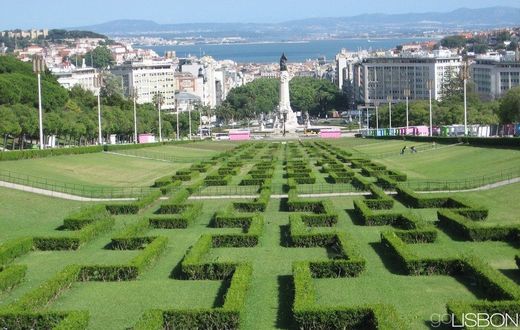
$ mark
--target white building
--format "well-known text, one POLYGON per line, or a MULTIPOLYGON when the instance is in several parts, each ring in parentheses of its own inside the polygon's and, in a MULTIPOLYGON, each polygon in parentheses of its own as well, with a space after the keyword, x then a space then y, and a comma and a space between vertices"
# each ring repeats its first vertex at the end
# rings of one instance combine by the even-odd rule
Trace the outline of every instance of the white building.
POLYGON ((357 100, 368 104, 387 102, 387 96, 396 101, 406 99, 405 91, 410 90, 410 99, 428 99, 430 87, 432 92, 432 98, 438 100, 442 99, 442 91, 443 83, 447 77, 458 75, 463 65, 462 58, 458 56, 454 56, 448 51, 441 50, 430 54, 404 54, 397 56, 369 57, 354 66, 354 87, 357 100))
POLYGON ((485 56, 477 57, 475 63, 471 65, 471 73, 472 79, 475 84, 475 91, 482 97, 488 99, 495 99, 501 96, 512 88, 520 85, 520 52, 517 51, 516 56, 485 56))
POLYGON ((96 85, 96 81, 98 78, 99 74, 95 68, 90 67, 86 67, 84 61, 82 67, 77 68, 72 65, 55 67, 51 68, 52 74, 56 77, 59 84, 65 88, 70 90, 75 86, 79 86, 84 89, 92 92, 97 94, 98 90, 96 85))
POLYGON ((140 104, 149 103, 153 103, 155 95, 160 93, 163 98, 162 110, 175 110, 175 94, 176 90, 175 71, 176 65, 170 60, 145 60, 137 62, 126 62, 119 66, 114 67, 111 71, 114 75, 122 77, 123 89, 126 96, 130 96, 135 90, 137 93, 137 102, 140 104))
POLYGON ((342 49, 341 52, 336 55, 336 73, 335 82, 340 90, 343 88, 343 84, 347 81, 353 82, 354 78, 354 66, 363 60, 361 59, 368 57, 368 51, 356 52, 348 52, 346 49, 342 49))

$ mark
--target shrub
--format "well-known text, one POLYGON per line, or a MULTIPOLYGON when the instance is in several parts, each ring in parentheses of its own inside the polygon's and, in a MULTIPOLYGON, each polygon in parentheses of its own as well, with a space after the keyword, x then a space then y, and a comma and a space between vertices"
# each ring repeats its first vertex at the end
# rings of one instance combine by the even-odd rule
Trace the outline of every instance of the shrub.
POLYGON ((90 241, 99 235, 110 230, 114 224, 114 219, 110 217, 102 220, 98 220, 87 225, 75 232, 70 236, 46 237, 33 237, 34 246, 36 249, 44 251, 71 250, 77 250, 82 245, 90 241))
POLYGON ((63 223, 63 227, 68 230, 79 230, 90 223, 110 217, 109 213, 104 205, 96 205, 92 206, 86 207, 80 209, 80 210, 69 215, 65 218, 63 223))
POLYGON ((139 213, 139 210, 144 208, 148 206, 154 202, 162 196, 162 192, 159 190, 152 190, 151 192, 141 197, 136 201, 131 203, 127 203, 107 204, 106 209, 112 214, 118 215, 119 214, 135 214, 139 213))
POLYGON ((27 266, 23 265, 11 265, 6 267, 0 267, 0 292, 9 290, 15 286, 22 281, 26 274, 27 266))
MULTIPOLYGON (((519 226, 483 226, 466 216, 469 213, 463 212, 466 210, 454 210, 444 209, 437 212, 439 223, 441 226, 462 237, 468 240, 475 241, 486 241, 490 240, 495 241, 508 241, 513 242, 517 239, 520 228, 519 226)), ((470 215, 477 216, 469 212, 470 215)))
POLYGON ((352 178, 352 184, 355 188, 359 190, 366 191, 368 190, 371 184, 371 182, 366 179, 358 174, 355 174, 352 178))
POLYGON ((30 252, 33 247, 33 238, 19 238, 12 240, 8 241, 0 246, 0 266, 8 264, 16 258, 30 252))
POLYGON ((0 161, 6 161, 26 159, 31 159, 42 158, 65 155, 72 155, 92 153, 103 152, 103 146, 90 146, 88 147, 83 147, 61 148, 48 149, 40 150, 27 150, 4 152, 0 152, 0 161))
POLYGON ((69 265, 59 272, 53 277, 42 284, 37 288, 27 293, 8 307, 13 311, 32 311, 47 305, 57 297, 63 290, 67 289, 77 280, 80 270, 80 266, 76 265, 69 265))

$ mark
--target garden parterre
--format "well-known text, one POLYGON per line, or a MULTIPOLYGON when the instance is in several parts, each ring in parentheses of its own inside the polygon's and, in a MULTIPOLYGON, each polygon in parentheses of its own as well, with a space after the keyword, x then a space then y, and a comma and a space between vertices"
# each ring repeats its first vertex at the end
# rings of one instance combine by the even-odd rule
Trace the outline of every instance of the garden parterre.
POLYGON ((461 314, 469 312, 520 313, 519 271, 517 264, 519 233, 518 221, 486 222, 494 216, 494 208, 509 208, 463 195, 420 195, 406 187, 407 174, 343 148, 322 142, 246 143, 244 144, 157 179, 151 192, 135 201, 88 205, 64 215, 61 226, 49 230, 29 232, 23 237, 1 241, 0 250, 0 327, 80 329, 86 328, 185 329, 260 329, 283 328, 324 329, 414 329, 432 327, 430 315, 453 313, 459 323, 461 314), (330 185, 351 185, 365 196, 303 198, 301 187, 318 183, 330 185), (251 186, 254 199, 196 200, 189 199, 206 188, 251 186), (274 190, 286 193, 287 198, 273 198, 274 190), (486 251, 475 253, 481 245, 486 251))

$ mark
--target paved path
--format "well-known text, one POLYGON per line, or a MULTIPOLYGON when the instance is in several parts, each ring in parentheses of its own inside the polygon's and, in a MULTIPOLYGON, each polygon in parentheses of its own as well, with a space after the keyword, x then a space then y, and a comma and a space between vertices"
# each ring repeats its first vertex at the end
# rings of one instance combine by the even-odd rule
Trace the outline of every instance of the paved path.
POLYGON ((511 184, 520 182, 520 177, 516 178, 514 178, 489 184, 475 188, 460 190, 454 190, 432 191, 417 191, 417 193, 425 194, 438 193, 460 192, 467 192, 482 191, 494 189, 500 187, 511 184))
POLYGON ((122 153, 112 152, 105 152, 103 153, 110 154, 120 156, 135 158, 143 159, 148 160, 160 161, 163 162, 172 163, 172 161, 168 160, 161 159, 149 157, 139 156, 122 153))
POLYGON ((0 182, 0 187, 3 187, 23 191, 29 192, 42 195, 47 196, 63 199, 84 202, 93 202, 116 201, 133 201, 137 198, 91 198, 74 195, 65 193, 48 190, 22 185, 1 181, 0 182))
MULTIPOLYGON (((52 191, 23 185, 0 181, 0 187, 2 187, 34 193, 42 195, 69 200, 85 202, 128 201, 133 201, 138 198, 93 198, 85 197, 59 192, 52 191)), ((476 188, 461 190, 425 191, 417 191, 417 193, 424 194, 445 193, 482 191, 489 190, 511 184, 520 182, 520 177, 489 184, 476 188)), ((299 197, 306 198, 333 197, 350 196, 359 196, 370 195, 370 192, 347 192, 345 193, 332 193, 310 194, 299 194, 299 197)), ((253 199, 259 197, 256 195, 225 195, 221 196, 190 196, 189 200, 206 200, 229 199, 253 199)), ((276 195, 270 195, 272 199, 288 198, 288 194, 278 194, 276 195)), ((166 200, 169 197, 161 197, 162 200, 166 200)), ((395 194, 395 192, 388 192, 388 194, 395 194)))

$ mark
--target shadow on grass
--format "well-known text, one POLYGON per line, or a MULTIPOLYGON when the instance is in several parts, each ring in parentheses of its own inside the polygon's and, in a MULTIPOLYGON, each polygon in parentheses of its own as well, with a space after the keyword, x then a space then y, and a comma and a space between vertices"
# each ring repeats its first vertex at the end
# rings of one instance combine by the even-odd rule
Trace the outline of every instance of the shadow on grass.
POLYGON ((473 294, 474 294, 477 299, 481 299, 484 300, 489 298, 482 289, 479 288, 475 282, 475 279, 471 276, 457 275, 459 276, 453 276, 453 278, 465 287, 473 294))
POLYGON ((186 279, 182 271, 182 264, 181 266, 182 261, 182 259, 172 270, 170 274, 170 277, 171 279, 182 280, 186 279))
POLYGON ((365 226, 360 218, 356 213, 354 209, 345 209, 345 211, 351 220, 354 225, 359 226, 365 226))
POLYGON ((280 225, 280 246, 285 247, 291 247, 290 229, 289 225, 280 225))
POLYGON ((279 210, 277 211, 282 212, 289 212, 288 209, 288 198, 282 198, 280 199, 279 210))
POLYGON ((288 275, 282 275, 277 277, 278 287, 278 303, 277 314, 276 327, 286 329, 295 329, 293 317, 292 312, 292 305, 294 298, 294 287, 293 280, 292 276, 288 275))
POLYGON ((444 227, 445 226, 440 225, 440 222, 435 222, 434 224, 436 228, 444 233, 452 240, 457 242, 461 242, 470 241, 467 239, 462 235, 453 231, 448 228, 444 227))
POLYGON ((226 294, 229 288, 230 284, 230 279, 225 279, 227 280, 223 280, 220 286, 214 301, 213 304, 213 308, 216 308, 221 307, 224 305, 226 294))
POLYGON ((404 270, 395 256, 380 242, 373 242, 369 244, 380 258, 383 264, 388 271, 393 274, 402 275, 406 275, 404 270))
POLYGON ((499 269, 499 271, 516 283, 518 285, 520 285, 520 269, 499 269))

